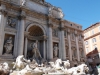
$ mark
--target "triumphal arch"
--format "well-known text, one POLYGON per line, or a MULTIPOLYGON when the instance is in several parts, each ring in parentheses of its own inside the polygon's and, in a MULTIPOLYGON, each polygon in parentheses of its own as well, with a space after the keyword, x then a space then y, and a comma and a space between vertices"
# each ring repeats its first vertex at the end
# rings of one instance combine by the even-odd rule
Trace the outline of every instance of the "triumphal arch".
POLYGON ((64 60, 69 59, 71 63, 73 61, 77 63, 83 62, 85 59, 85 55, 83 41, 82 28, 83 27, 75 23, 65 20, 64 19, 64 14, 61 8, 56 7, 47 2, 43 0, 0 0, 0 58, 3 59, 13 59, 17 57, 19 55, 23 55, 27 58, 31 58, 33 56, 33 52, 43 58, 47 60, 51 60, 55 58, 60 58, 64 60), (38 51, 35 52, 36 48, 38 51))

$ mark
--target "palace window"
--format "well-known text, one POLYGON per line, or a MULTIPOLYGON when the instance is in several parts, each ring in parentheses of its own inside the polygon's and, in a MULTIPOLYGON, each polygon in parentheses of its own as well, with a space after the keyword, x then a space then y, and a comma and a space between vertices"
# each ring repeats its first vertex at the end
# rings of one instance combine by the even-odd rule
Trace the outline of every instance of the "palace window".
POLYGON ((86 33, 84 34, 84 38, 87 38, 88 37, 86 33))
POLYGON ((99 38, 100 40, 100 36, 99 34, 99 38))
POLYGON ((95 50, 97 47, 97 45, 92 46, 94 47, 95 50))
POLYGON ((88 45, 88 41, 86 41, 85 44, 88 45))
POLYGON ((100 33, 100 26, 98 28, 100 33))
POLYGON ((86 49, 87 54, 89 51, 88 46, 86 49))
POLYGON ((94 30, 92 30, 91 32, 92 36, 94 34, 94 30))
POLYGON ((92 41, 94 44, 96 42, 96 38, 93 38, 92 41))

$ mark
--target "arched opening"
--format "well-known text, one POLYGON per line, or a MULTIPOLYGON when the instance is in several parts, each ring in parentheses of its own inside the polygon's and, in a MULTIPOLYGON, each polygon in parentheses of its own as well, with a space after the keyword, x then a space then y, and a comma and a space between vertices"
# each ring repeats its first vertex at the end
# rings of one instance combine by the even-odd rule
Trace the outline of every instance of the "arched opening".
POLYGON ((30 27, 28 31, 30 36, 37 36, 35 37, 39 36, 43 36, 44 34, 42 29, 38 26, 37 26, 33 25, 35 26, 30 27))
POLYGON ((44 57, 44 52, 45 48, 44 45, 45 47, 44 42, 45 42, 44 37, 45 34, 43 28, 39 27, 41 26, 36 25, 32 25, 28 27, 27 32, 28 32, 27 39, 27 53, 26 53, 28 58, 29 55, 32 59, 32 54, 30 53, 33 49, 32 46, 35 42, 36 44, 36 40, 37 42, 38 40, 37 47, 42 57, 44 57))

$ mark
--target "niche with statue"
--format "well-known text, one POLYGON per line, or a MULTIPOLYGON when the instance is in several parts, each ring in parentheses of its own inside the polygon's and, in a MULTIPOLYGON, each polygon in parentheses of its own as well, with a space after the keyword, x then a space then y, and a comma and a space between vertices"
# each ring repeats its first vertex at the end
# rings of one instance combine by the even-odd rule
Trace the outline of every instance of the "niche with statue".
POLYGON ((13 35, 5 34, 5 36, 3 48, 3 55, 13 55, 14 45, 14 40, 15 36, 13 35))
POLYGON ((59 52, 59 50, 58 43, 54 42, 53 43, 53 58, 58 58, 59 52))

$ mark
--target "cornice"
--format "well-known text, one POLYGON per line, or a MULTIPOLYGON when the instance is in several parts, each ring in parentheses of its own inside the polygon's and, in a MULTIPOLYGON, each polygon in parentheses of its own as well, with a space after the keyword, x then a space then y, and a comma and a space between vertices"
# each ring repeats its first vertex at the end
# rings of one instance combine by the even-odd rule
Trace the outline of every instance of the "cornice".
POLYGON ((46 6, 53 6, 51 4, 44 1, 44 2, 41 0, 30 0, 33 1, 41 5, 46 6))
POLYGON ((56 26, 57 28, 60 24, 60 21, 59 20, 52 17, 48 15, 47 18, 48 16, 48 24, 52 25, 51 24, 53 25, 54 28, 56 26))
MULTIPOLYGON (((21 7, 20 5, 14 4, 13 3, 7 2, 3 0, 0 0, 0 2, 6 5, 7 10, 9 8, 10 8, 9 11, 7 11, 8 12, 8 14, 11 14, 16 16, 20 14, 20 10, 23 10, 26 14, 25 16, 30 16, 30 17, 33 17, 36 18, 42 21, 47 21, 48 20, 48 15, 38 12, 31 10, 28 8, 24 6, 21 7), (16 12, 16 13, 13 13, 11 10, 14 10, 14 12, 16 12), (10 10, 10 9, 12 9, 10 10), (17 11, 19 11, 17 12, 17 11), (11 12, 11 13, 10 12, 11 12)), ((66 27, 68 28, 71 28, 79 31, 82 32, 82 30, 75 28, 74 27, 66 26, 66 25, 64 25, 64 20, 60 20, 53 17, 52 16, 49 16, 49 18, 51 21, 52 24, 54 24, 54 25, 58 25, 59 27, 60 23, 62 22, 64 26, 64 28, 60 28, 60 29, 66 29, 66 27)), ((32 0, 36 2, 36 0, 32 0)), ((44 3, 44 5, 46 4, 44 3)))
POLYGON ((57 37, 53 37, 51 38, 55 41, 59 41, 61 40, 57 37))
POLYGON ((66 28, 74 29, 80 32, 83 32, 83 30, 76 28, 69 26, 65 26, 64 24, 65 29, 66 28))
POLYGON ((10 8, 15 7, 19 8, 19 6, 21 6, 16 3, 11 2, 6 0, 0 0, 0 3, 6 5, 6 6, 10 6, 10 8))
POLYGON ((84 39, 84 41, 85 41, 98 35, 100 35, 100 32, 97 33, 89 37, 84 39))
POLYGON ((7 26, 4 30, 8 32, 10 32, 17 33, 17 30, 13 28, 7 28, 7 26))
POLYGON ((52 5, 44 0, 44 2, 41 1, 43 0, 30 0, 33 1, 41 5, 48 7, 54 7, 54 9, 58 11, 58 7, 56 7, 52 5))
POLYGON ((96 22, 98 23, 93 24, 87 28, 83 30, 85 31, 84 32, 90 31, 90 30, 95 28, 95 27, 99 26, 100 22, 96 22))
POLYGON ((65 27, 59 27, 58 26, 59 30, 64 31, 65 29, 65 27))

